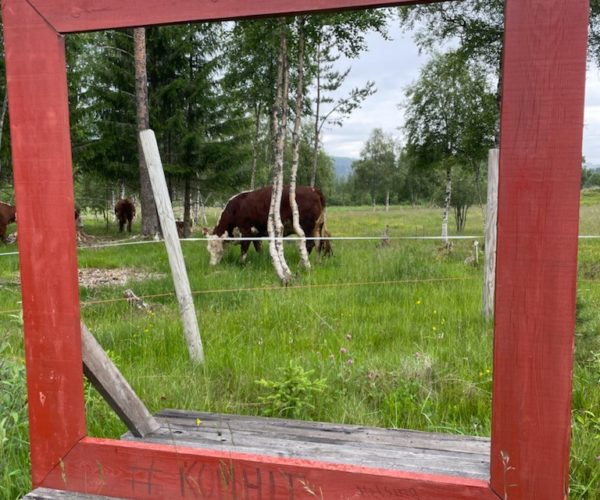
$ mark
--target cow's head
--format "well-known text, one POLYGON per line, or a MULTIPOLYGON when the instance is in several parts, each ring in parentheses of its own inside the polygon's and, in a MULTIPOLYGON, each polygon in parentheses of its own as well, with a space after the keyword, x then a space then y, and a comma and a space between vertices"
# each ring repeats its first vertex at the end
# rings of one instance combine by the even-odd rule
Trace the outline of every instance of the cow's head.
POLYGON ((223 235, 219 236, 215 234, 210 234, 208 229, 204 228, 203 233, 208 238, 207 245, 207 249, 209 253, 210 257, 210 265, 217 265, 223 257, 224 249, 224 244, 227 237, 227 232, 223 233, 223 235))

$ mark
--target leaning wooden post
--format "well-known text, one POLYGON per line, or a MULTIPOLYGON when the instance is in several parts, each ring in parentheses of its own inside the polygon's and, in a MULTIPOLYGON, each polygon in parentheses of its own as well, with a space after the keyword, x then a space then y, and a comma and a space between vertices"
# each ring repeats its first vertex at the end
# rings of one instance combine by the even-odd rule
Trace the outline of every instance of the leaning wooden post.
POLYGON ((157 144, 154 132, 149 129, 140 132, 140 139, 152 186, 154 196, 168 256, 183 324, 184 332, 188 346, 190 357, 194 362, 202 363, 204 359, 203 349, 190 287, 180 242, 177 231, 175 220, 157 144))
POLYGON ((82 357, 84 372, 88 379, 116 413, 134 436, 142 437, 159 429, 160 425, 147 409, 120 372, 85 325, 81 323, 82 357))
POLYGON ((490 149, 488 157, 488 180, 486 210, 485 225, 485 257, 484 276, 483 299, 483 314, 486 319, 492 318, 494 311, 496 260, 497 217, 498 181, 499 149, 490 149))

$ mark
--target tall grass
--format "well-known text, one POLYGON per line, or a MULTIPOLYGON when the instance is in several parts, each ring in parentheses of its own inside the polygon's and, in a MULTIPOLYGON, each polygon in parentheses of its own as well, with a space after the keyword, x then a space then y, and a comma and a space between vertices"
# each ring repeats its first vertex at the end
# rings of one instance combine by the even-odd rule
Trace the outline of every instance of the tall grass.
MULTIPOLYGON (((266 251, 258 255, 251 249, 246 265, 239 265, 239 247, 230 246, 221 265, 210 268, 204 244, 184 241, 183 246, 204 344, 206 363, 198 367, 189 362, 165 252, 162 244, 79 250, 79 267, 140 269, 164 275, 125 285, 152 305, 151 312, 135 309, 122 299, 122 287, 81 288, 82 318, 150 409, 177 408, 256 415, 277 415, 316 420, 487 436, 490 432, 492 360, 492 325, 481 317, 482 268, 464 264, 473 249, 470 241, 456 241, 452 253, 441 251, 438 242, 395 240, 388 246, 379 246, 377 241, 334 241, 334 256, 298 275, 292 287, 279 288, 266 251), (295 387, 291 394, 281 391, 284 381, 295 387)), ((597 460, 600 424, 600 396, 596 390, 600 376, 600 343, 598 339, 600 288, 594 281, 581 281, 578 293, 577 361, 574 384, 571 498, 600 498, 597 460)), ((334 207, 328 210, 328 226, 333 235, 377 235, 388 225, 391 236, 436 235, 439 231, 439 210, 396 206, 389 212, 334 207)), ((86 386, 88 429, 91 435, 117 437, 126 430, 91 387, 86 386)), ((0 310, 19 309, 15 258, 2 257, 0 272, 0 310)), ((22 472, 10 478, 11 489, 0 490, 8 499, 27 489, 27 467, 13 432, 8 442, 15 455, 6 470, 22 472)), ((600 271, 600 244, 588 240, 581 245, 581 276, 593 280, 600 271)), ((18 315, 8 322, 5 341, 18 364, 23 359, 18 315)), ((481 211, 473 208, 465 233, 482 234, 481 211)), ((298 269, 299 255, 291 243, 285 250, 292 269, 298 269)), ((87 221, 86 232, 103 235, 104 225, 87 221)), ((586 210, 597 210, 597 204, 582 207, 582 225, 588 223, 586 210)))

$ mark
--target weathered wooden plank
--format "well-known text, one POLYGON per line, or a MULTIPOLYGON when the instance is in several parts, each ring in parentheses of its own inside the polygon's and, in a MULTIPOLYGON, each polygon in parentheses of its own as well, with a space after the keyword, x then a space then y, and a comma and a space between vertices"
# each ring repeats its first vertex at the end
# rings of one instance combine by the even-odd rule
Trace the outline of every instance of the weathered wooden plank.
POLYGON ((486 319, 492 318, 494 311, 495 287, 496 259, 497 233, 498 186, 499 149, 490 149, 488 157, 488 177, 485 222, 485 249, 484 272, 483 299, 483 314, 486 319))
POLYGON ((369 446, 350 443, 342 444, 334 441, 296 440, 289 440, 277 435, 237 432, 227 432, 220 435, 195 432, 191 430, 174 427, 164 427, 159 430, 146 436, 143 441, 167 445, 173 444, 190 448, 210 449, 225 452, 233 452, 265 456, 310 460, 391 470, 409 471, 419 473, 453 476, 487 480, 489 476, 489 454, 464 454, 434 449, 435 443, 431 443, 432 449, 406 447, 400 442, 394 447, 369 446))
POLYGON ((137 437, 142 437, 149 433, 159 429, 160 425, 147 409, 117 368, 85 325, 81 323, 82 357, 85 374, 92 384, 124 423, 132 434, 137 437))
POLYGON ((151 183, 157 210, 166 247, 182 321, 184 333, 190 358, 193 362, 202 363, 204 359, 203 348, 191 290, 176 226, 175 219, 156 139, 153 130, 142 130, 139 135, 151 183))
POLYGON ((187 448, 145 443, 84 438, 65 458, 61 467, 56 467, 46 479, 43 486, 69 489, 94 494, 100 494, 132 498, 167 498, 171 499, 190 498, 251 498, 272 500, 285 498, 304 499, 324 498, 328 499, 375 498, 462 499, 497 500, 486 481, 474 479, 394 471, 315 461, 187 448))
POLYGON ((569 455, 571 383, 575 314, 580 177, 581 173, 583 114, 589 1, 585 0, 510 0, 506 2, 499 183, 498 235, 495 314, 492 438, 492 486, 502 498, 564 499, 567 495, 569 455))
POLYGON ((24 496, 23 499, 36 500, 53 500, 57 499, 80 500, 112 500, 117 497, 111 497, 92 495, 54 489, 44 488, 37 488, 24 496))
MULTIPOLYGON (((399 430, 292 420, 202 413, 168 410, 156 415, 162 424, 160 429, 146 436, 143 441, 189 447, 278 457, 295 458, 378 468, 484 479, 489 478, 489 440, 459 436, 451 440, 448 435, 399 430)), ((123 439, 135 439, 129 433, 123 439)))
POLYGON ((18 217, 19 251, 27 371, 29 423, 33 485, 37 485, 86 432, 85 425, 79 317, 79 304, 75 225, 73 219, 74 201, 65 64, 64 38, 56 33, 25 0, 4 0, 2 10, 9 102, 13 172, 18 217))
POLYGON ((431 443, 435 439, 435 448, 441 450, 489 455, 490 440, 487 438, 448 434, 420 432, 401 429, 390 429, 353 425, 285 419, 196 412, 169 409, 160 411, 156 416, 163 425, 174 425, 184 429, 188 427, 205 432, 241 431, 256 432, 283 437, 291 440, 298 439, 334 440, 341 443, 349 442, 367 446, 396 446, 400 443, 416 448, 432 448, 431 443))
POLYGON ((341 9, 350 9, 370 7, 387 7, 420 3, 433 3, 441 0, 314 0, 303 1, 281 0, 262 0, 258 3, 245 0, 212 1, 184 0, 145 0, 141 2, 114 0, 29 0, 42 14, 56 30, 63 33, 104 29, 178 23, 190 21, 212 21, 276 15, 290 15, 304 12, 311 13, 341 9))

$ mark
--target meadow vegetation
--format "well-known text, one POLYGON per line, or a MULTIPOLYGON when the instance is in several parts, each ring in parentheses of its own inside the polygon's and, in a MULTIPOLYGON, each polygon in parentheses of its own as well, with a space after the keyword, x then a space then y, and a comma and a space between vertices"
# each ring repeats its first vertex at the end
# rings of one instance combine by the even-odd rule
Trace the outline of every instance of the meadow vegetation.
MULTIPOLYGON (((439 241, 392 240, 389 246, 380 246, 378 241, 334 241, 334 256, 298 275, 292 287, 280 288, 266 251, 258 255, 251 249, 246 265, 238 264, 239 248, 230 246, 221 265, 210 268, 204 242, 187 241, 183 246, 205 350, 206 364, 195 367, 188 359, 164 247, 159 243, 113 248, 79 250, 79 268, 136 268, 153 274, 152 279, 130 282, 124 286, 81 287, 82 318, 152 412, 170 408, 257 415, 268 415, 324 421, 490 436, 492 360, 492 324, 481 316, 482 267, 464 263, 472 253, 472 240, 456 240, 451 254, 441 250, 439 241), (152 306, 150 312, 137 309, 121 299, 124 288, 130 288, 152 306)), ((573 406, 571 498, 599 499, 600 411, 600 242, 584 239, 580 244, 580 266, 573 406)), ((0 310, 4 326, 0 347, 0 498, 16 498, 29 488, 22 333, 17 257, 2 255, 0 269, 0 310)), ((388 212, 367 207, 329 208, 328 227, 335 236, 371 236, 381 234, 387 224, 390 236, 439 235, 440 213, 436 208, 396 206, 388 212)), ((85 385, 88 427, 91 435, 118 438, 126 429, 91 386, 85 385)), ((600 234, 599 203, 583 203, 581 233, 600 234)), ((470 210, 465 232, 482 242, 482 213, 476 206, 470 210)), ((103 222, 87 218, 84 231, 97 237, 117 237, 113 227, 107 232, 103 222)), ((285 248, 292 269, 298 269, 299 255, 292 243, 285 248)))

